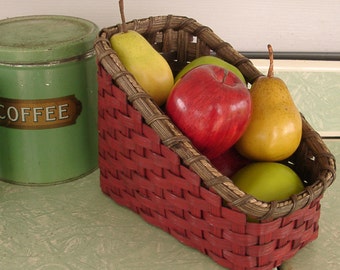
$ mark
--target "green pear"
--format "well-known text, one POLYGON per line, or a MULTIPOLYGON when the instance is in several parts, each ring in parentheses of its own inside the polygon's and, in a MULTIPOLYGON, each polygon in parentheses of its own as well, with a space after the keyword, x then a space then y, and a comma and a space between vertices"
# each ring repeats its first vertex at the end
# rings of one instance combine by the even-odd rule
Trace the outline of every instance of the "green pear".
POLYGON ((134 77, 138 83, 152 98, 159 106, 164 104, 174 84, 174 77, 171 69, 168 63, 162 55, 156 50, 152 46, 142 35, 135 31, 131 30, 125 30, 125 21, 123 13, 123 4, 122 0, 120 2, 120 7, 123 24, 123 31, 113 35, 110 39, 111 46, 124 66, 134 77))
POLYGON ((249 125, 235 146, 239 153, 248 158, 253 160, 264 161, 279 161, 287 158, 294 153, 300 143, 302 134, 302 121, 300 113, 294 102, 288 89, 284 81, 277 77, 273 77, 273 56, 272 47, 268 45, 270 60, 270 65, 267 76, 262 76, 258 78, 250 88, 253 109, 249 125))
POLYGON ((240 80, 246 84, 245 78, 238 68, 223 60, 222 59, 215 56, 210 55, 208 56, 202 56, 195 59, 189 63, 177 74, 175 78, 175 82, 176 82, 181 78, 189 71, 198 66, 204 65, 205 64, 209 64, 216 65, 222 67, 231 72, 235 74, 240 80))

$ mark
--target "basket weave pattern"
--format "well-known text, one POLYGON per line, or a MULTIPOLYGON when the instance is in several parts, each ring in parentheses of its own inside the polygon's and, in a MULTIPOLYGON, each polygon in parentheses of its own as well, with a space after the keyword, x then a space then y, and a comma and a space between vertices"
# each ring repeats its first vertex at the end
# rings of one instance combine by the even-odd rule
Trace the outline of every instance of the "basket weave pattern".
MULTIPOLYGON (((304 246, 317 237, 320 212, 320 200, 324 192, 335 179, 335 160, 319 136, 303 118, 303 138, 297 151, 287 162, 307 184, 305 191, 285 201, 267 203, 259 201, 239 190, 230 180, 215 169, 205 157, 200 154, 162 111, 154 103, 126 70, 110 47, 108 38, 121 30, 119 25, 102 30, 95 45, 98 59, 99 111, 99 164, 101 172, 101 189, 119 204, 128 207, 140 215, 148 222, 168 232, 181 242, 199 250, 227 268, 240 270, 257 269, 272 269, 291 257, 304 246), (274 221, 263 223, 251 223, 246 221, 246 214, 262 219, 274 221)), ((200 56, 213 53, 238 67, 244 75, 248 82, 253 82, 260 74, 249 60, 234 50, 231 45, 219 39, 208 27, 200 25, 195 20, 176 16, 160 16, 130 22, 126 26, 143 34, 168 61, 175 73, 189 61, 200 56)))

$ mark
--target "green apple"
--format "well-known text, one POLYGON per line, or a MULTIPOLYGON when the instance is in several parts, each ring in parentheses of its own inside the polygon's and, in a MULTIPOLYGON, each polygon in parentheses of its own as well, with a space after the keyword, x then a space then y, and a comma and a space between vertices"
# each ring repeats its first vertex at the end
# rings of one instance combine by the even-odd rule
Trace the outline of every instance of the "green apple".
POLYGON ((176 76, 175 79, 175 83, 189 71, 196 67, 207 64, 216 65, 222 67, 231 72, 235 74, 240 80, 246 84, 245 78, 244 77, 238 68, 223 60, 217 57, 213 56, 202 56, 195 59, 191 62, 186 65, 176 76))
POLYGON ((267 202, 278 200, 278 201, 287 199, 292 195, 303 191, 304 187, 302 182, 298 175, 289 167, 283 164, 275 162, 254 162, 244 167, 235 173, 231 178, 235 185, 241 190, 255 197, 256 199, 267 202))

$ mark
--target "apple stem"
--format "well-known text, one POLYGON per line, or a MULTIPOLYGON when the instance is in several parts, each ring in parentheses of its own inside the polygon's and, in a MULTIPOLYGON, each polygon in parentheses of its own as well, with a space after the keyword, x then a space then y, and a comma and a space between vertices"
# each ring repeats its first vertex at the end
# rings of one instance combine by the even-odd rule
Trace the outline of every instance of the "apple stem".
POLYGON ((126 24, 126 22, 124 10, 124 2, 123 0, 119 0, 119 6, 121 18, 122 24, 122 30, 125 34, 128 30, 126 24))
POLYGON ((269 44, 267 45, 269 56, 269 58, 270 62, 268 71, 267 76, 268 77, 273 77, 274 75, 273 66, 274 58, 272 46, 269 44))

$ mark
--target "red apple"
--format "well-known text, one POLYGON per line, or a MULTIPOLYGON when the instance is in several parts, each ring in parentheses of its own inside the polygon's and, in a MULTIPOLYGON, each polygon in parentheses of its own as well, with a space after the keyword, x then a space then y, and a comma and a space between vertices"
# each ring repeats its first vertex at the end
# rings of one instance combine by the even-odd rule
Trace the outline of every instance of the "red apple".
POLYGON ((235 173, 246 165, 250 163, 251 161, 247 159, 238 153, 238 151, 233 147, 232 147, 226 151, 219 156, 211 160, 211 162, 215 167, 217 169, 224 175, 230 177, 235 173))
POLYGON ((238 140, 245 130, 250 120, 252 105, 249 91, 243 82, 233 73, 221 67, 207 64, 199 66, 191 70, 182 77, 174 86, 167 100, 166 107, 166 112, 179 129, 188 137, 201 153, 205 155, 210 159, 217 157, 231 147, 238 140))

